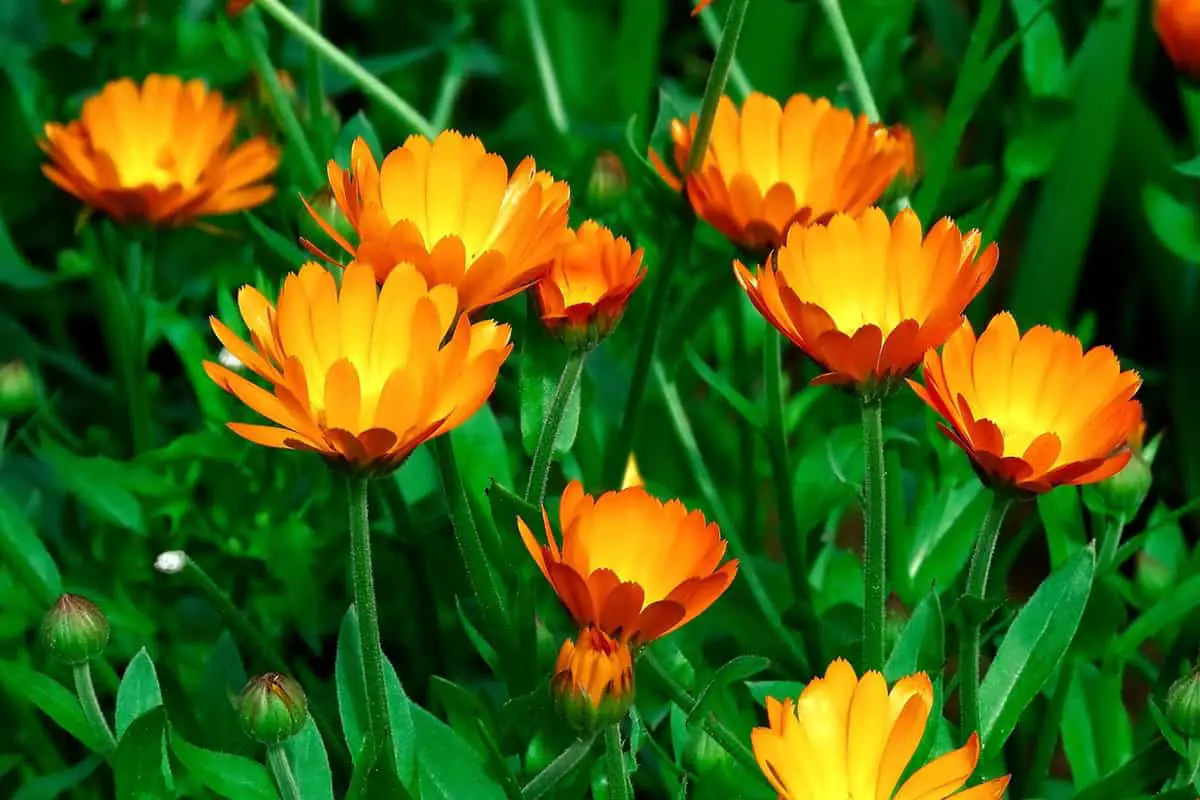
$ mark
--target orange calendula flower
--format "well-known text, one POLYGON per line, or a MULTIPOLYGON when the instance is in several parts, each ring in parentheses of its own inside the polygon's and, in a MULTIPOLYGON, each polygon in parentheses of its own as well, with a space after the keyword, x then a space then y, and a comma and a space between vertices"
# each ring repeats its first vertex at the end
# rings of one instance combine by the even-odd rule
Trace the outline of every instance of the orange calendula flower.
POLYGON ((253 442, 271 447, 312 451, 361 471, 384 471, 398 466, 420 443, 456 428, 477 411, 493 391, 499 368, 511 350, 509 327, 488 320, 473 324, 457 314, 457 295, 451 286, 428 287, 424 278, 409 264, 393 269, 380 289, 370 266, 353 263, 345 269, 340 290, 330 272, 311 262, 285 279, 276 308, 253 287, 242 287, 237 300, 253 345, 246 344, 215 317, 210 322, 220 342, 251 371, 270 384, 270 392, 216 363, 204 362, 205 370, 214 381, 276 426, 228 423, 232 431, 253 442))
MULTIPOLYGON (((790 225, 820 223, 838 211, 856 215, 878 200, 898 173, 913 165, 912 138, 902 129, 890 129, 834 106, 827 100, 796 94, 782 108, 774 98, 752 92, 739 111, 727 96, 720 99, 708 148, 698 169, 686 179, 686 192, 695 212, 734 243, 759 253, 780 246, 790 225)), ((676 167, 684 172, 699 119, 694 114, 687 125, 676 118, 671 125, 676 167)), ((670 171, 654 151, 649 156, 667 184, 679 191, 685 183, 670 171)))
MULTIPOLYGON (((328 176, 335 201, 356 232, 357 244, 340 234, 313 209, 308 209, 332 239, 359 262, 371 265, 382 282, 397 263, 413 263, 431 286, 446 284, 456 288, 461 312, 466 313, 504 299, 532 285, 544 275, 555 252, 567 235, 569 187, 544 171, 537 171, 533 158, 525 158, 510 175, 501 156, 487 152, 478 138, 447 130, 432 141, 416 134, 388 155, 379 167, 365 141, 359 137, 352 147, 348 171, 329 161, 328 176)), ((331 262, 332 258, 306 243, 314 253, 331 262)))
POLYGON ((1138 433, 1142 418, 1141 404, 1133 398, 1141 383, 1136 371, 1122 371, 1116 356, 1108 347, 1096 347, 1084 352, 1078 338, 1040 325, 1021 336, 1010 313, 996 315, 978 340, 969 322, 949 337, 941 355, 931 350, 925 357, 923 367, 924 386, 909 382, 918 395, 946 421, 938 427, 968 454, 978 471, 991 483, 1029 493, 1045 492, 1059 485, 1080 485, 1098 482, 1119 472, 1131 458, 1130 442, 1138 433))
POLYGON ((1177 68, 1193 77, 1200 78, 1200 0, 1158 0, 1155 6, 1154 24, 1164 48, 1177 68))
POLYGON ((565 489, 560 506, 562 545, 557 544, 548 517, 545 521, 547 545, 540 545, 526 525, 518 519, 518 525, 527 549, 576 622, 583 626, 592 625, 632 646, 645 644, 682 626, 708 608, 727 588, 738 570, 736 559, 719 565, 727 547, 716 525, 708 523, 700 512, 688 512, 677 499, 662 504, 638 485, 592 498, 576 480, 565 489))
POLYGON ((966 745, 925 764, 897 789, 897 784, 921 742, 933 703, 933 688, 925 672, 900 679, 889 691, 883 675, 870 671, 859 679, 850 664, 840 658, 829 665, 824 677, 812 679, 796 700, 767 698, 768 726, 754 729, 751 734, 753 749, 760 768, 782 800, 943 800, 952 797, 962 800, 1000 800, 1010 779, 1006 776, 960 792, 979 761, 978 735, 972 731, 966 745))
POLYGON ((589 220, 583 223, 556 255, 549 271, 536 285, 536 294, 542 320, 549 330, 573 347, 589 350, 613 331, 623 315, 630 296, 644 278, 645 271, 642 265, 643 249, 632 250, 630 243, 624 237, 615 237, 609 229, 589 220))
POLYGON ((693 17, 694 16, 698 15, 702 10, 713 2, 713 0, 700 0, 694 7, 691 13, 693 17))
POLYGON ((961 324, 963 311, 992 275, 999 253, 994 243, 979 254, 980 232, 961 233, 950 219, 943 219, 923 237, 920 222, 911 210, 902 211, 890 225, 883 211, 873 207, 857 218, 839 213, 825 225, 791 227, 785 244, 774 253, 767 265, 752 273, 740 261, 734 263, 737 279, 759 312, 782 333, 828 371, 813 382, 855 386, 867 393, 884 392, 914 369, 928 349, 941 345, 961 324))
POLYGON ((40 145, 52 161, 41 169, 52 182, 89 205, 119 220, 141 220, 160 225, 185 225, 201 217, 235 212, 261 205, 274 195, 274 187, 261 183, 275 171, 280 152, 264 138, 256 137, 234 148, 232 140, 238 112, 225 104, 220 93, 208 90, 200 80, 184 82, 176 76, 150 75, 141 86, 126 78, 111 82, 97 95, 85 101, 80 119, 67 124, 47 123, 40 145))
POLYGON ((634 674, 631 654, 627 643, 613 639, 597 628, 589 626, 582 631, 576 641, 566 640, 559 653, 551 686, 555 702, 566 721, 576 730, 588 732, 619 722, 625 715, 634 699, 634 674))

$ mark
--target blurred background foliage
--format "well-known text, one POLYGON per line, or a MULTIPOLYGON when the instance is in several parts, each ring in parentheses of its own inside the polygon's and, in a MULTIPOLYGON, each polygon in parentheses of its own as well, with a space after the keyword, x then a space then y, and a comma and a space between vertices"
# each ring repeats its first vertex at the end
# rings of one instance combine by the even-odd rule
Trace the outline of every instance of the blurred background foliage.
MULTIPOLYGON (((314 458, 256 448, 227 433, 222 421, 246 414, 205 378, 199 364, 219 349, 206 318, 235 322, 234 291, 249 282, 269 291, 304 258, 297 236, 325 245, 298 199, 328 200, 303 148, 283 134, 277 102, 293 103, 315 157, 344 159, 357 134, 385 153, 410 133, 405 124, 326 64, 323 99, 307 96, 304 46, 253 10, 233 20, 214 0, 18 0, 0 5, 0 361, 24 360, 41 387, 36 412, 11 421, 0 466, 0 707, 0 794, 21 798, 110 796, 86 750, 35 709, 33 670, 65 681, 36 640, 36 622, 61 590, 82 592, 110 614, 114 639, 97 680, 103 697, 140 647, 153 654, 172 726, 191 743, 251 755, 253 746, 236 731, 226 697, 244 669, 265 670, 262 654, 235 647, 218 612, 192 584, 152 569, 156 553, 180 548, 201 564, 287 661, 321 715, 336 720, 335 645, 347 602, 345 517, 340 488, 314 458), (126 403, 100 328, 97 264, 130 259, 121 236, 43 178, 37 140, 45 121, 68 121, 107 80, 156 72, 202 78, 242 108, 242 133, 264 133, 284 148, 276 198, 263 208, 196 228, 160 231, 141 245, 155 268, 129 312, 146 315, 151 447, 134 455, 126 403)), ((1150 705, 1196 653, 1200 583, 1191 510, 1200 495, 1200 318, 1198 314, 1200 94, 1177 77, 1154 35, 1148 3, 1131 0, 860 0, 844 9, 886 122, 910 125, 918 143, 920 177, 912 201, 927 222, 946 213, 1001 243, 998 274, 970 313, 977 326, 998 309, 1012 308, 1023 327, 1048 322, 1112 347, 1141 373, 1150 436, 1163 431, 1152 494, 1125 533, 1131 543, 1097 586, 1072 650, 998 757, 1015 773, 1014 797, 1069 797, 1162 740, 1150 705), (1037 746, 1054 699, 1067 709, 1061 742, 1047 755, 1037 746), (1122 637, 1134 615, 1157 609, 1155 622, 1122 637)), ((427 3, 345 0, 325 7, 322 32, 437 124, 477 134, 512 165, 527 153, 573 186, 572 221, 597 216, 645 248, 651 272, 662 259, 665 196, 641 160, 648 141, 663 153, 667 121, 697 108, 725 2, 692 19, 685 0, 441 0, 427 3), (539 13, 563 105, 560 120, 549 110, 525 14, 539 13)), ((704 509, 741 541, 787 625, 798 625, 781 563, 765 447, 759 357, 764 326, 732 282, 729 245, 701 224, 661 329, 660 361, 635 449, 651 492, 704 509)), ((440 718, 428 749, 479 765, 448 772, 536 771, 570 739, 546 717, 510 701, 463 628, 476 614, 452 539, 433 460, 424 449, 372 491, 384 645, 410 697, 440 718)), ((967 463, 911 397, 899 395, 888 415, 895 516, 890 569, 896 632, 908 632, 912 665, 941 674, 949 651, 942 637, 985 502, 967 463)), ((801 632, 815 646, 811 668, 858 648, 861 519, 855 501, 863 460, 853 405, 831 391, 803 387, 815 369, 791 350, 788 419, 801 524, 819 554, 813 578, 819 630, 801 632)), ((564 359, 516 297, 493 312, 516 327, 517 349, 488 408, 451 436, 479 515, 491 516, 500 486, 522 486, 542 406, 564 359)), ((739 653, 770 657, 770 670, 720 681, 706 702, 739 732, 762 720, 761 696, 810 675, 758 620, 744 575, 712 611, 655 649, 677 680, 696 689, 739 653)), ((728 93, 821 94, 853 108, 842 64, 816 1, 753 0, 728 93)), ((637 796, 671 797, 690 774, 689 797, 770 796, 759 776, 749 776, 645 679, 639 687, 637 796)), ((1011 516, 1001 548, 1015 605, 1108 524, 1095 494, 1063 488, 1011 516)), ((621 328, 587 363, 576 441, 549 496, 570 476, 599 487, 605 445, 616 429, 649 292, 641 292, 621 328)), ((540 585, 501 502, 491 547, 519 583, 535 587, 543 621, 529 703, 570 625, 540 585)), ((326 736, 339 786, 347 775, 345 747, 326 736)), ((493 797, 468 782, 424 797, 493 797)), ((177 778, 187 796, 207 796, 198 782, 177 778)), ((952 741, 943 721, 935 747, 952 741)))

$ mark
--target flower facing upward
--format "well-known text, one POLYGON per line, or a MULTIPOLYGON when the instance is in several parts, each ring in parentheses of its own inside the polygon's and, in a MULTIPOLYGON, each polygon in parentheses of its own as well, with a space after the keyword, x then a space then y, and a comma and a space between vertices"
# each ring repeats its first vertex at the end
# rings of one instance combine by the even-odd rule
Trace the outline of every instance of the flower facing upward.
POLYGON ((449 285, 428 288, 423 277, 408 264, 392 270, 380 289, 369 266, 353 263, 345 269, 339 293, 333 275, 313 262, 285 279, 276 308, 252 287, 242 287, 237 300, 253 345, 247 345, 215 317, 210 321, 218 338, 248 369, 272 385, 269 392, 217 363, 204 362, 210 378, 276 426, 229 423, 229 428, 246 439, 270 447, 312 451, 360 471, 393 469, 423 442, 459 426, 484 403, 493 390, 500 365, 511 351, 509 327, 488 320, 473 324, 456 314, 457 295, 449 285))
POLYGON ((598 629, 589 626, 583 630, 575 641, 567 639, 560 650, 551 684, 553 698, 563 717, 576 730, 588 732, 619 722, 628 710, 634 699, 634 677, 632 659, 629 647, 623 642, 611 638, 598 629))
POLYGON ((923 238, 920 222, 912 211, 904 210, 891 225, 882 211, 873 207, 856 219, 840 213, 823 226, 795 226, 788 232, 787 240, 766 265, 752 274, 741 262, 734 263, 738 281, 760 313, 782 333, 828 371, 813 383, 852 384, 867 392, 884 391, 915 368, 925 351, 939 345, 959 327, 964 309, 988 281, 996 265, 998 252, 994 243, 979 254, 980 236, 978 230, 962 235, 950 219, 943 219, 923 238))
MULTIPOLYGON (((913 163, 912 138, 898 129, 889 129, 831 105, 828 101, 795 94, 782 109, 775 99, 753 92, 739 111, 727 96, 720 99, 707 152, 698 168, 686 181, 686 191, 695 213, 735 243, 754 252, 765 252, 782 244, 791 223, 819 223, 838 211, 856 215, 879 199, 897 174, 913 163)), ((676 118, 671 125, 675 164, 684 172, 698 123, 694 114, 687 125, 676 118)), ((678 191, 684 183, 669 170, 653 150, 649 156, 666 182, 678 191)))
POLYGON ((48 123, 40 145, 52 160, 42 170, 50 180, 91 207, 102 210, 118 220, 142 220, 161 225, 185 225, 202 216, 232 213, 265 203, 275 192, 272 186, 260 183, 274 171, 280 158, 277 148, 258 136, 234 148, 232 138, 237 119, 236 110, 226 106, 220 94, 206 89, 200 80, 185 82, 174 76, 150 75, 140 87, 128 78, 108 83, 99 94, 85 101, 80 119, 64 125, 48 123))
POLYGON ((1039 325, 1021 336, 1012 315, 1004 313, 995 316, 978 339, 968 322, 948 339, 941 355, 932 350, 925 356, 923 368, 924 386, 909 381, 916 393, 945 420, 940 429, 969 455, 977 470, 988 482, 1030 493, 1041 493, 1063 484, 1078 485, 1096 483, 1119 472, 1131 458, 1130 439, 1137 435, 1142 419, 1141 405, 1133 397, 1141 382, 1136 372, 1122 371, 1113 350, 1103 346, 1084 352, 1077 338, 1039 325))
POLYGON ((979 755, 978 736, 972 731, 966 745, 923 765, 896 791, 899 780, 920 744, 933 703, 933 688, 924 672, 900 679, 889 692, 885 679, 879 672, 867 672, 860 680, 848 662, 840 659, 829 665, 824 677, 812 679, 796 700, 767 698, 768 726, 754 729, 751 735, 754 754, 765 776, 783 800, 942 800, 953 797, 963 800, 1000 800, 1009 781, 1006 776, 958 793, 976 767, 979 755))
POLYGON ((1154 24, 1164 48, 1177 68, 1195 78, 1200 78, 1200 0, 1158 0, 1155 7, 1154 24))
POLYGON ((642 266, 643 250, 633 251, 629 242, 623 237, 615 237, 609 229, 589 220, 583 223, 556 255, 549 271, 536 285, 536 294, 542 320, 549 330, 573 347, 589 349, 608 336, 620 321, 632 292, 639 286, 646 272, 642 266))
POLYGON ((737 561, 730 561, 718 567, 727 547, 716 525, 707 523, 700 512, 688 512, 677 499, 662 504, 638 485, 602 495, 597 500, 585 492, 577 480, 565 489, 560 506, 562 545, 557 544, 548 517, 545 521, 547 545, 539 545, 526 524, 517 520, 526 547, 576 622, 582 626, 594 625, 607 634, 635 646, 644 644, 675 630, 705 610, 726 590, 736 573, 737 561))
MULTIPOLYGON (((460 310, 466 313, 514 295, 542 278, 556 249, 567 236, 569 187, 543 171, 537 171, 533 158, 525 158, 510 175, 502 157, 487 152, 479 139, 448 130, 432 141, 416 134, 388 155, 379 167, 364 140, 359 137, 352 146, 348 171, 329 161, 328 176, 336 203, 355 230, 357 244, 342 236, 310 206, 309 210, 328 235, 357 260, 372 266, 380 282, 398 263, 413 263, 431 286, 447 284, 457 288, 460 310)), ((333 260, 310 246, 322 259, 333 260)))

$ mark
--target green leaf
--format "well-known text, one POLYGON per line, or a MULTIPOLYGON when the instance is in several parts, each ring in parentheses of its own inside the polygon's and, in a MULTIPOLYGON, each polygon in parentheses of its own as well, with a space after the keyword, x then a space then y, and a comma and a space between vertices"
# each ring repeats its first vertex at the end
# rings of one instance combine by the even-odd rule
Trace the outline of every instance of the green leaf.
POLYGON ((305 800, 334 800, 331 770, 326 748, 313 720, 310 715, 301 731, 286 741, 283 746, 298 783, 301 797, 305 800))
MULTIPOLYGON (((172 751, 186 770, 204 786, 220 796, 245 800, 278 800, 278 793, 265 766, 242 756, 211 751, 190 744, 172 728, 171 735, 172 751)), ((302 796, 307 799, 310 795, 302 792, 302 796)))
POLYGON ((1143 205, 1150 226, 1159 240, 1173 253, 1186 261, 1194 263, 1200 262, 1200 217, 1193 206, 1180 201, 1160 186, 1148 183, 1143 189, 1142 197, 1143 205))
POLYGON ((71 452, 49 439, 34 448, 38 457, 53 469, 57 478, 66 490, 74 495, 93 512, 128 530, 140 534, 145 532, 141 506, 130 485, 133 472, 128 465, 103 456, 83 457, 71 452))
POLYGON ((1147 708, 1160 734, 1180 757, 1186 759, 1190 758, 1188 751, 1188 740, 1179 733, 1166 717, 1165 713, 1152 696, 1148 700, 1147 708))
MULTIPOLYGON (((304 262, 311 260, 311 256, 294 241, 282 235, 261 221, 257 216, 250 212, 245 212, 245 217, 252 230, 269 250, 271 251, 291 269, 295 269, 304 262)), ((234 317, 225 317, 226 320, 234 317)))
POLYGON ((1016 134, 1010 138, 1004 152, 1004 165, 1005 171, 1024 180, 1033 180, 1042 176, 1051 168, 1064 142, 1074 115, 1073 106, 1067 101, 1055 99, 1045 99, 1033 103, 1024 113, 1024 119, 1016 134))
POLYGON ((764 428, 763 413, 758 406, 751 402, 734 387, 727 377, 715 370, 702 360, 690 346, 684 346, 684 353, 689 364, 700 378, 736 413, 758 430, 764 428))
POLYGON ((1200 154, 1193 158, 1175 165, 1175 170, 1180 173, 1189 177, 1200 178, 1200 154))
POLYGON ((11 697, 19 697, 34 705, 75 738, 93 750, 99 751, 102 747, 88 724, 75 694, 48 676, 34 671, 19 663, 0 660, 0 683, 11 697))
POLYGON ((221 419, 224 414, 223 392, 217 384, 207 376, 203 364, 205 360, 214 360, 214 351, 219 345, 214 338, 209 338, 207 325, 200 329, 193 319, 185 318, 171 306, 155 303, 152 308, 153 325, 161 329, 166 339, 175 351, 193 389, 203 417, 209 419, 221 419))
POLYGON ((702 717, 710 701, 710 694, 730 684, 740 681, 744 681, 770 668, 772 662, 768 658, 750 655, 741 655, 729 660, 716 671, 696 696, 694 706, 687 712, 686 723, 689 727, 702 717))
POLYGON ((983 516, 991 502, 990 493, 985 490, 977 479, 972 475, 969 479, 940 494, 930 502, 922 505, 912 529, 912 544, 906 560, 905 570, 915 591, 922 591, 931 585, 950 586, 963 569, 972 551, 983 516))
POLYGON ((931 589, 915 609, 888 659, 883 671, 889 683, 919 671, 934 673, 941 671, 945 659, 943 614, 936 590, 931 589))
POLYGON ((166 756, 166 711, 160 706, 142 715, 128 728, 112 758, 112 768, 115 775, 117 800, 158 800, 171 795, 169 762, 166 756))
POLYGON ((1037 501, 1037 509, 1046 532, 1052 569, 1059 569, 1087 541, 1082 508, 1077 487, 1071 486, 1063 486, 1038 496, 1037 501))
POLYGON ((116 703, 116 735, 119 740, 135 720, 149 711, 162 705, 161 691, 153 662, 144 646, 127 665, 118 689, 116 703))
POLYGON ((476 501, 483 499, 483 494, 490 482, 494 480, 508 486, 514 485, 513 474, 508 451, 499 422, 490 407, 485 405, 462 425, 449 434, 458 465, 461 470, 463 482, 472 501, 472 508, 476 508, 476 501))
MULTIPOLYGON (((565 365, 570 355, 563 345, 539 329, 525 334, 519 360, 520 428, 524 450, 527 455, 533 454, 565 365)), ((582 379, 568 400, 554 444, 553 453, 561 456, 572 448, 578 431, 583 388, 582 379)))
POLYGON ((382 161, 384 152, 378 135, 371 123, 364 113, 360 110, 346 122, 338 134, 334 149, 334 159, 344 170, 349 168, 351 149, 355 140, 360 137, 364 139, 377 163, 382 161))
POLYGON ((770 680, 766 681, 747 681, 745 685, 753 698, 761 705, 765 706, 767 697, 771 697, 781 700, 787 698, 797 698, 804 689, 806 684, 799 681, 770 680))
POLYGON ((520 517, 540 541, 544 536, 544 522, 541 511, 511 490, 493 480, 489 485, 487 492, 494 519, 502 535, 511 535, 516 529, 516 520, 520 517))
POLYGON ((1117 798, 1137 798, 1156 791, 1174 774, 1179 764, 1179 759, 1168 743, 1161 739, 1156 739, 1125 764, 1108 774, 1102 779, 1091 784, 1075 795, 1075 800, 1113 800, 1117 798))
POLYGON ((1090 547, 1076 554, 1067 565, 1046 579, 1019 613, 1002 641, 980 687, 981 729, 985 762, 988 755, 997 753, 1014 729, 1020 716, 1050 677, 1069 647, 1081 620, 1090 592, 1095 569, 1095 554, 1090 547))
POLYGON ((223 631, 210 652, 205 664, 195 707, 207 743, 217 744, 223 748, 244 755, 250 755, 254 750, 254 743, 243 731, 234 706, 237 697, 247 681, 247 674, 235 641, 229 631, 223 631))
POLYGON ((0 492, 0 559, 25 585, 39 606, 48 607, 62 594, 62 580, 57 566, 30 522, 30 515, 20 509, 7 493, 0 492))
POLYGON ((1111 658, 1124 660, 1130 658, 1145 640, 1191 616, 1200 606, 1200 574, 1189 578, 1178 584, 1163 598, 1135 618, 1131 624, 1111 643, 1108 654, 1111 658))
POLYGON ((42 272, 33 268, 18 251, 6 224, 0 216, 0 284, 17 290, 32 290, 41 289, 51 286, 55 281, 55 275, 42 272))
POLYGON ((1023 73, 1031 92, 1034 96, 1053 95, 1062 89, 1066 75, 1066 62, 1062 38, 1054 16, 1046 7, 1046 0, 1012 0, 1012 7, 1018 26, 1025 29, 1021 41, 1023 73))
POLYGON ((1092 665, 1075 658, 1063 663, 1063 668, 1073 668, 1064 709, 1064 719, 1069 722, 1061 726, 1063 748, 1071 768, 1074 784, 1084 786, 1098 779, 1102 774, 1125 763, 1131 755, 1133 740, 1131 722, 1121 694, 1121 675, 1117 672, 1102 672, 1092 665))
POLYGON ((10 800, 51 800, 74 788, 90 777, 104 761, 99 755, 92 755, 64 771, 38 778, 22 784, 10 800))
POLYGON ((467 798, 474 800, 505 800, 505 794, 500 785, 486 774, 483 765, 484 761, 457 732, 423 709, 414 705, 412 711, 418 754, 421 793, 423 798, 432 797, 427 792, 431 789, 452 800, 467 798))

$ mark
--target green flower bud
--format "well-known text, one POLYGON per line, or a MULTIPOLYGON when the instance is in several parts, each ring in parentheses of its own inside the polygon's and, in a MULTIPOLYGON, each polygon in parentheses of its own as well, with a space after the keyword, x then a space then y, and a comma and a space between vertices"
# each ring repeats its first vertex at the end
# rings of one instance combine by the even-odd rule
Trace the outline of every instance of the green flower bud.
POLYGON ((1191 674, 1180 679, 1171 686, 1167 696, 1166 713, 1168 720, 1179 732, 1188 737, 1200 737, 1200 672, 1193 670, 1191 674))
POLYGON ((102 654, 108 642, 110 633, 109 623, 103 612, 95 604, 80 596, 69 594, 63 594, 45 616, 42 626, 42 636, 47 645, 57 658, 68 664, 83 664, 102 654))
POLYGON ((0 365, 0 419, 9 419, 29 413, 37 407, 37 388, 33 375, 24 363, 19 360, 0 365))
POLYGON ((632 657, 626 643, 612 639, 598 629, 589 627, 580 634, 577 641, 567 640, 560 651, 551 687, 554 704, 562 717, 572 729, 582 733, 590 733, 618 722, 625 716, 634 698, 632 657))
POLYGON ((238 703, 238 712, 244 731, 252 738, 262 744, 275 744, 290 738, 302 729, 307 719, 307 699, 300 685, 288 676, 277 673, 268 673, 250 679, 242 690, 238 703))
POLYGON ((611 209, 618 204, 627 191, 629 182, 626 170, 619 156, 613 152, 607 150, 598 154, 593 165, 587 188, 587 202, 600 211, 611 209))

